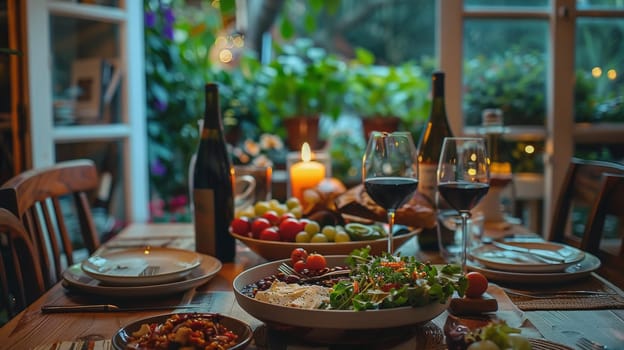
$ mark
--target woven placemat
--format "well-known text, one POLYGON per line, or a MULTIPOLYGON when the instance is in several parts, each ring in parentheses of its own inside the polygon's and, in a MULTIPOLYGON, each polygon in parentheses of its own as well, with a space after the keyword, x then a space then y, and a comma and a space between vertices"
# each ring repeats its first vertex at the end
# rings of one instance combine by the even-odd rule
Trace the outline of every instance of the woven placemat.
POLYGON ((624 292, 597 275, 592 274, 587 278, 577 281, 572 284, 563 284, 556 287, 544 288, 537 288, 534 286, 530 288, 523 288, 535 292, 540 292, 545 293, 538 297, 534 297, 515 294, 509 291, 507 293, 509 297, 516 306, 523 311, 542 310, 573 310, 624 309, 624 292), (593 291, 605 292, 605 294, 597 295, 569 295, 557 294, 557 292, 564 290, 593 291))

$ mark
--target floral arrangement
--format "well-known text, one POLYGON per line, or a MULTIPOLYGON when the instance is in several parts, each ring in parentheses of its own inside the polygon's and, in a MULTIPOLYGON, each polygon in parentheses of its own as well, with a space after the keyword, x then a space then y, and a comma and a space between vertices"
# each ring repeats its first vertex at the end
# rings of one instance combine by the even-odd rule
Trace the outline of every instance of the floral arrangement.
POLYGON ((282 139, 276 135, 264 133, 265 134, 261 134, 258 141, 249 138, 245 140, 239 145, 231 147, 230 151, 232 156, 232 160, 235 165, 273 166, 277 163, 284 163, 287 152, 282 139))

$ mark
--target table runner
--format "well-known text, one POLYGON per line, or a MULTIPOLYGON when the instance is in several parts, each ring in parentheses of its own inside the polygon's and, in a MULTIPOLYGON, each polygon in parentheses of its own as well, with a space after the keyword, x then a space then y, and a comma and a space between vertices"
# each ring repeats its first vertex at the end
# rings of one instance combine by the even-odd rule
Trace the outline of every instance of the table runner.
POLYGON ((580 290, 601 291, 613 294, 611 295, 578 295, 574 296, 553 294, 552 298, 540 298, 517 295, 512 293, 508 293, 509 297, 514 304, 523 311, 546 310, 588 310, 611 309, 624 309, 624 296, 620 290, 607 281, 596 275, 592 274, 587 278, 577 281, 572 284, 565 284, 559 285, 555 288, 542 289, 531 288, 531 291, 536 291, 551 292, 555 293, 559 290, 580 290))

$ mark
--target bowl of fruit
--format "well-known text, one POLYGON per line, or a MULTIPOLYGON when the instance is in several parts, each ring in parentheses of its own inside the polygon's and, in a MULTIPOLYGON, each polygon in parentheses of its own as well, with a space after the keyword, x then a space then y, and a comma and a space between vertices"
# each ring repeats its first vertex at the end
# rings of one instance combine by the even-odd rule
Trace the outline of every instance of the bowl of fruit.
MULTIPOLYGON (((317 219, 313 216, 303 218, 300 202, 295 198, 290 198, 284 202, 273 200, 256 202, 253 206, 237 211, 235 217, 230 226, 230 234, 247 245, 250 249, 267 260, 274 260, 288 258, 295 247, 302 247, 311 252, 328 255, 345 255, 356 249, 370 246, 372 254, 379 254, 387 250, 387 232, 383 224, 375 223, 348 222, 317 219)), ((397 226, 393 236, 393 242, 396 250, 419 232, 404 226, 397 226)))

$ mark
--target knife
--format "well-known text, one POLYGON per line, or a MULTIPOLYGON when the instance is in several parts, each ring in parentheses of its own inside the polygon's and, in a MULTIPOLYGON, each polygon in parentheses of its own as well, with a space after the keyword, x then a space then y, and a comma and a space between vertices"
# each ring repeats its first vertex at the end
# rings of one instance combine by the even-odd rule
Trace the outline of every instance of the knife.
POLYGON ((122 307, 112 304, 91 304, 87 305, 43 305, 40 310, 44 313, 56 313, 79 312, 114 312, 137 311, 160 310, 164 310, 194 308, 198 308, 202 305, 154 305, 148 306, 126 307, 122 307))
POLYGON ((501 249, 511 251, 523 253, 532 255, 549 260, 561 263, 565 263, 566 259, 558 253, 551 251, 543 249, 535 249, 520 247, 503 243, 493 240, 490 242, 495 246, 501 249))

